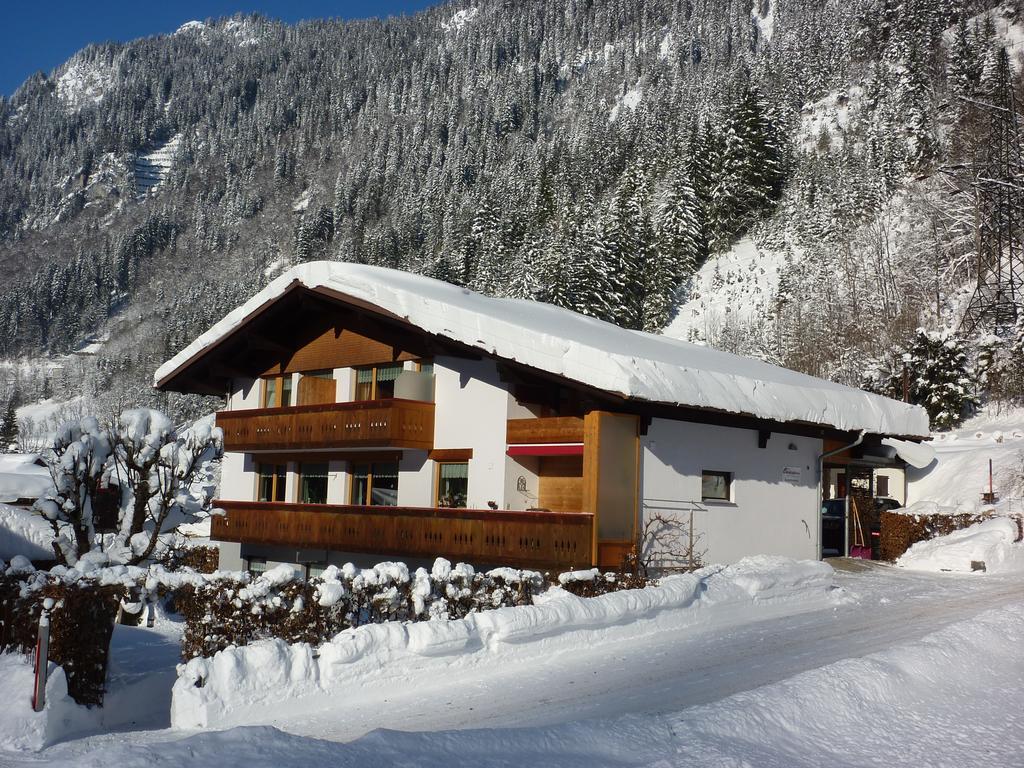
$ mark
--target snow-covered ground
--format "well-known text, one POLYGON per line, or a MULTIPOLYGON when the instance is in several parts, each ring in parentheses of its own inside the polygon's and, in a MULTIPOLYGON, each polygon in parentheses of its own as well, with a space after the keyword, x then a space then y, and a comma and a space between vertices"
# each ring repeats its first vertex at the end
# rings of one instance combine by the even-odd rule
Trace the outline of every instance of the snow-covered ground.
POLYGON ((1024 409, 1007 408, 1000 413, 984 413, 968 421, 958 430, 933 435, 931 442, 936 452, 935 464, 920 470, 911 469, 908 474, 908 505, 925 501, 970 512, 977 511, 982 505, 982 493, 988 490, 990 458, 993 466, 993 486, 999 498, 998 509, 1010 512, 1024 512, 1024 409))
POLYGON ((164 729, 104 734, 62 742, 39 753, 0 753, 4 766, 250 766, 254 765, 419 766, 555 766, 694 765, 711 766, 1018 765, 1024 730, 1019 698, 1024 679, 1018 644, 1024 630, 1024 603, 1019 580, 995 574, 984 578, 926 574, 868 565, 858 572, 835 575, 841 592, 821 600, 765 601, 737 610, 705 610, 690 626, 647 627, 518 662, 513 657, 493 665, 405 674, 385 684, 376 676, 350 685, 319 709, 309 711, 282 704, 267 709, 266 725, 200 733, 164 729))

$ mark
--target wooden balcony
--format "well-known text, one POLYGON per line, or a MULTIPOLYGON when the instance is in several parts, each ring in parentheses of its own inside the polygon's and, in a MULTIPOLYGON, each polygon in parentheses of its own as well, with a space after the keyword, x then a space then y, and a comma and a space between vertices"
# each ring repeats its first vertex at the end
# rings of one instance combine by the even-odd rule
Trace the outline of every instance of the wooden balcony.
POLYGON ((226 515, 213 517, 211 535, 214 540, 338 551, 375 553, 386 556, 433 558, 438 556, 475 563, 540 568, 590 567, 592 559, 593 514, 579 513, 527 512, 459 509, 292 504, 267 502, 218 501, 217 505, 226 515))
POLYGON ((411 448, 428 450, 433 447, 434 423, 434 403, 392 399, 384 400, 217 412, 217 425, 224 430, 225 451, 242 451, 358 447, 411 448))

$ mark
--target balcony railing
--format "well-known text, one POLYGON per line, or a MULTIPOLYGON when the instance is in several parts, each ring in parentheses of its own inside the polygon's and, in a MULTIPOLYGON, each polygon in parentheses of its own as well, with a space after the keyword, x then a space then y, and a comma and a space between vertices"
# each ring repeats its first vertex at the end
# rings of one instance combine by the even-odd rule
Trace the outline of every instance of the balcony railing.
POLYGON ((238 451, 351 447, 384 447, 428 449, 433 447, 434 423, 434 403, 393 399, 384 400, 217 412, 217 423, 224 431, 225 450, 238 451))
POLYGON ((470 562, 540 568, 569 568, 591 566, 593 519, 591 514, 428 508, 321 505, 263 502, 220 501, 216 505, 226 513, 213 517, 211 535, 216 540, 336 551, 376 553, 385 556, 434 558, 438 556, 470 562))

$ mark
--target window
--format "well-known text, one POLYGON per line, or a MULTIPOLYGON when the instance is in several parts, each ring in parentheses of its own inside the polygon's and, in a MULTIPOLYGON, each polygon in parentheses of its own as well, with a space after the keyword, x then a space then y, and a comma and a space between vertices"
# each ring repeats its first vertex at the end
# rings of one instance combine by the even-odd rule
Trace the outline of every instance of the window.
POLYGON ((247 571, 254 577, 258 577, 267 571, 267 562, 265 558, 247 558, 247 571))
POLYGON ((286 465, 262 464, 258 464, 258 501, 269 502, 282 502, 286 500, 285 494, 286 484, 286 465))
POLYGON ((352 481, 350 499, 350 504, 362 506, 368 505, 375 506, 396 506, 398 493, 398 462, 376 462, 375 463, 357 464, 352 465, 352 481))
POLYGON ((875 495, 879 497, 889 497, 889 476, 877 475, 875 479, 876 487, 875 495))
POLYGON ((708 500, 731 501, 731 485, 732 477, 731 473, 718 471, 702 471, 702 500, 708 500))
POLYGON ((263 386, 261 407, 268 408, 287 407, 292 404, 292 377, 289 373, 282 376, 263 378, 263 386))
POLYGON ((306 580, 308 580, 322 576, 328 565, 324 562, 311 562, 306 564, 305 568, 306 572, 306 580))
POLYGON ((432 359, 425 359, 417 362, 417 370, 421 372, 426 374, 433 375, 434 371, 434 363, 432 359))
POLYGON ((438 464, 438 476, 436 505, 439 507, 464 508, 467 502, 468 482, 468 462, 446 462, 438 464))
POLYGON ((328 464, 324 463, 302 463, 300 467, 300 502, 308 504, 325 504, 327 499, 328 464))
POLYGON ((396 363, 356 369, 356 380, 354 400, 359 401, 389 399, 394 397, 395 381, 404 369, 402 363, 396 363))

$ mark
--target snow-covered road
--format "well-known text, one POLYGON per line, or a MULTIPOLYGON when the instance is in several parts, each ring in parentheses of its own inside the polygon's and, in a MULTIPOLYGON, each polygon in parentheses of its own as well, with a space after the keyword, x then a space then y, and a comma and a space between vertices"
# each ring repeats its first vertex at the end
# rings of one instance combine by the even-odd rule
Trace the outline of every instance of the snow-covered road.
POLYGON ((876 566, 858 573, 837 573, 837 580, 852 598, 844 606, 797 611, 793 604, 761 607, 752 622, 750 610, 714 614, 715 619, 675 634, 660 633, 554 654, 541 664, 513 665, 401 689, 353 691, 351 706, 329 712, 285 712, 270 724, 296 734, 347 741, 382 726, 381 712, 387 712, 386 727, 402 730, 433 730, 542 726, 586 718, 606 718, 631 713, 664 713, 714 701, 847 658, 859 657, 920 638, 951 623, 1009 603, 1024 602, 1024 586, 1018 579, 968 578, 916 573, 876 566))
POLYGON ((304 711, 289 704, 263 727, 194 734, 164 730, 96 736, 59 744, 37 755, 0 755, 1 765, 217 766, 292 765, 312 766, 591 765, 897 765, 1023 766, 1024 727, 1024 586, 1019 577, 933 575, 872 565, 861 572, 836 575, 847 596, 839 606, 822 603, 763 605, 754 612, 709 611, 708 619, 682 631, 654 633, 553 654, 542 662, 465 671, 406 686, 356 690, 328 710, 304 711))

